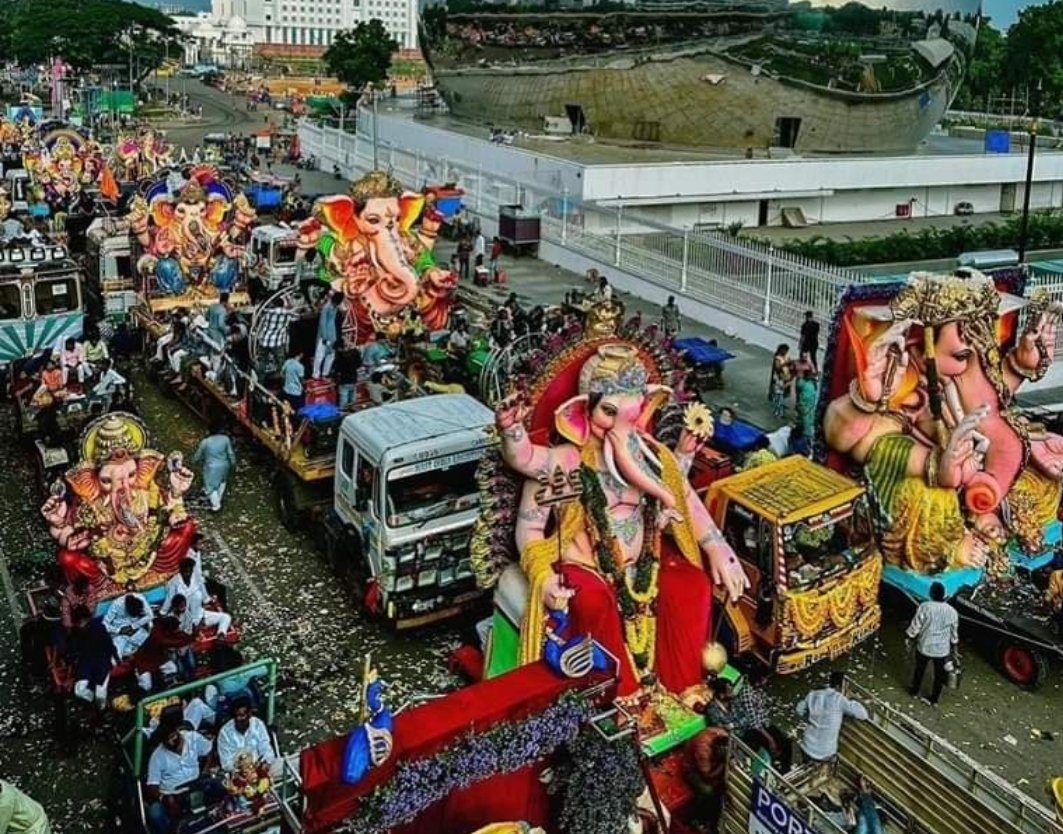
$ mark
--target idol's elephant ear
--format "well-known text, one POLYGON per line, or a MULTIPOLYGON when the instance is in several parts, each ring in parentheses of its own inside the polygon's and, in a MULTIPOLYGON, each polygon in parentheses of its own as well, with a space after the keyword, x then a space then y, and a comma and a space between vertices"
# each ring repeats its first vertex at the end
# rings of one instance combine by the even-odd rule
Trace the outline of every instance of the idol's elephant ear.
POLYGON ((579 395, 569 399, 560 405, 555 412, 555 428, 562 437, 578 446, 582 447, 587 441, 590 435, 590 414, 589 397, 585 395, 579 395))
POLYGON ((672 388, 664 385, 651 384, 646 386, 645 397, 640 415, 635 425, 636 430, 647 432, 656 413, 669 399, 673 394, 672 388))
POLYGON ((322 223, 344 241, 353 240, 357 235, 357 228, 355 224, 355 205, 352 199, 344 195, 336 195, 319 199, 315 207, 315 213, 322 223))

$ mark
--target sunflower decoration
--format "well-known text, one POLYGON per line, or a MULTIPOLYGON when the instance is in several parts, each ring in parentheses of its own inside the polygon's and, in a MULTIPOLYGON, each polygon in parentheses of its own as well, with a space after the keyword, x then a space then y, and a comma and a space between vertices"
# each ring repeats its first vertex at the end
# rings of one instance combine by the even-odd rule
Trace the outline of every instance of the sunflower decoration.
POLYGON ((688 432, 702 442, 707 442, 714 434, 714 418, 709 408, 699 401, 693 401, 685 409, 683 426, 688 432))

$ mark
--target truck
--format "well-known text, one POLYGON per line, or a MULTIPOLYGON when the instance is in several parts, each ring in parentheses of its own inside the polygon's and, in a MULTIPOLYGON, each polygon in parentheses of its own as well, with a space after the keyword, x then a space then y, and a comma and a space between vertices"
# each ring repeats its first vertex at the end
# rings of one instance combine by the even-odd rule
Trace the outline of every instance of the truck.
MULTIPOLYGON (((739 559, 751 583, 737 603, 730 602, 720 588, 715 589, 713 633, 732 658, 748 652, 777 674, 791 674, 821 661, 843 655, 876 632, 882 619, 878 599, 882 560, 875 542, 864 488, 851 479, 800 456, 789 456, 715 481, 696 492, 702 497, 714 520, 739 559)), ((527 581, 518 564, 507 565, 496 585, 490 637, 484 667, 487 678, 506 672, 517 663, 520 627, 528 592, 527 581)))
POLYGON ((777 673, 788 674, 846 653, 877 631, 882 617, 878 597, 883 561, 877 547, 864 487, 846 476, 794 454, 710 483, 704 500, 716 524, 738 556, 750 583, 737 605, 726 601, 718 588, 716 610, 722 618, 717 635, 732 657, 750 651, 777 673))
POLYGON ((730 738, 724 813, 720 830, 726 834, 744 834, 750 831, 818 832, 840 834, 844 831, 828 815, 820 796, 854 788, 858 775, 866 776, 887 831, 928 834, 1063 834, 1063 828, 1053 820, 1051 810, 1025 794, 945 740, 852 682, 847 693, 868 708, 869 721, 845 720, 835 764, 826 769, 809 762, 781 774, 737 738, 730 738))
POLYGON ((129 321, 130 311, 137 303, 132 247, 128 221, 123 218, 103 216, 93 219, 86 233, 86 247, 84 259, 86 274, 86 288, 93 310, 99 318, 104 318, 114 323, 129 321))
POLYGON ((251 285, 252 295, 256 298, 262 297, 277 290, 284 285, 294 281, 296 269, 296 257, 298 253, 298 235, 295 229, 285 225, 266 225, 255 227, 252 231, 250 248, 247 256, 249 281, 251 285))
POLYGON ((51 350, 56 344, 69 337, 80 337, 83 331, 85 313, 82 292, 82 274, 78 264, 70 258, 64 246, 45 241, 37 244, 0 249, 0 367, 5 367, 14 360, 26 358, 43 349, 51 350))
POLYGON ((351 581, 357 602, 398 631, 449 618, 474 607, 483 596, 475 585, 468 552, 471 529, 479 511, 479 493, 475 475, 479 460, 492 443, 493 411, 467 394, 436 394, 363 408, 321 423, 293 416, 285 403, 258 382, 245 378, 246 394, 234 399, 196 364, 191 367, 180 396, 203 420, 212 421, 222 414, 241 428, 272 459, 271 481, 278 518, 288 529, 309 531, 339 575, 351 581))
POLYGON ((469 559, 469 539, 480 505, 476 471, 481 457, 494 442, 492 411, 467 394, 440 394, 376 406, 345 417, 336 448, 334 501, 324 520, 326 554, 337 570, 350 576, 369 610, 379 612, 397 629, 410 628, 454 616, 476 604, 481 598, 469 559))

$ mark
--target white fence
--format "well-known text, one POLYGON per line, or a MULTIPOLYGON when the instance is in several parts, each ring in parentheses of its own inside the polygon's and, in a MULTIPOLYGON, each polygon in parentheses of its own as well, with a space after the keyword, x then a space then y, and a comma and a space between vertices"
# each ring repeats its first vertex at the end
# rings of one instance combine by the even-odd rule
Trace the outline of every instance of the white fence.
MULTIPOLYGON (((855 271, 833 267, 721 233, 674 229, 640 215, 637 208, 621 206, 615 208, 583 203, 542 182, 517 182, 484 171, 475 161, 432 158, 388 144, 378 142, 376 163, 416 189, 428 183, 454 182, 465 190, 467 210, 494 223, 500 206, 518 204, 541 215, 541 239, 593 260, 606 275, 610 268, 621 269, 678 296, 690 298, 778 333, 783 338, 795 337, 806 310, 812 310, 820 321, 830 321, 840 294, 849 285, 872 279, 855 271)), ((305 152, 317 156, 326 171, 336 163, 351 177, 374 167, 373 141, 369 136, 302 123, 299 136, 305 152)))

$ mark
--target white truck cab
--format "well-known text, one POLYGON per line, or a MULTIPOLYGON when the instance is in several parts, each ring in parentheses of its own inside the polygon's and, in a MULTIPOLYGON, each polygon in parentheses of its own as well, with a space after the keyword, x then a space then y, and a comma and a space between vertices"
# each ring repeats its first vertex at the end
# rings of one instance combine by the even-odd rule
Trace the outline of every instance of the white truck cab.
POLYGON ((407 628, 449 617, 480 599, 469 560, 469 539, 480 505, 476 471, 483 453, 496 441, 492 432, 494 412, 466 393, 426 396, 370 408, 346 417, 341 426, 335 471, 334 504, 325 524, 330 560, 344 572, 353 575, 370 608, 382 613, 397 629, 407 628))
POLYGON ((248 251, 249 274, 258 280, 267 291, 273 292, 285 284, 293 282, 296 270, 296 257, 298 253, 298 235, 294 228, 284 225, 267 225, 255 227, 252 231, 250 247, 248 251))

